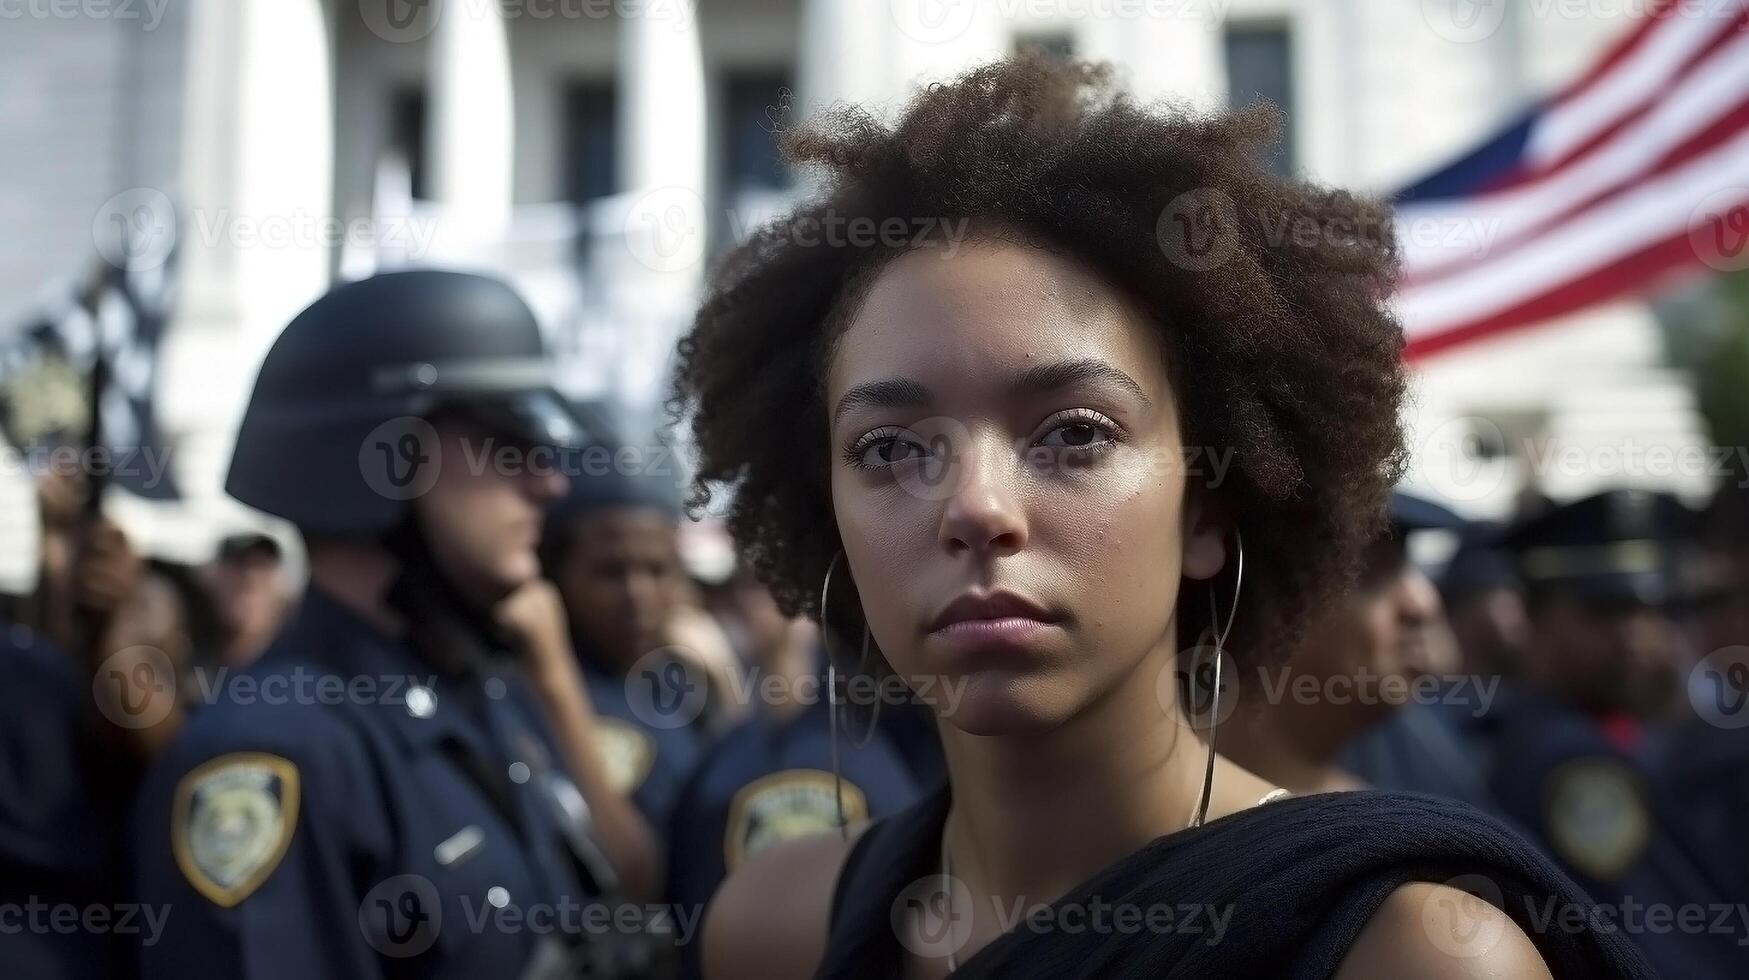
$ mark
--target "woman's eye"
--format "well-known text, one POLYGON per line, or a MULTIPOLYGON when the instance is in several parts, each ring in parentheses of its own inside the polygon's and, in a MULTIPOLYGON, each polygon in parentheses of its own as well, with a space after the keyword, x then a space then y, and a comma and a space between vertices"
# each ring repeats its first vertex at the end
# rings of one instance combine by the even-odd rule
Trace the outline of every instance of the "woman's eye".
POLYGON ((1051 444, 1054 437, 1058 437, 1056 444, 1069 447, 1083 447, 1100 442, 1101 432, 1097 426, 1083 422, 1060 426, 1047 435, 1046 440, 1047 444, 1051 444))
POLYGON ((1085 418, 1072 418, 1057 425, 1048 432, 1042 441, 1043 445, 1054 448, 1075 450, 1104 448, 1116 441, 1114 428, 1096 420, 1085 418))
POLYGON ((927 450, 915 441, 899 436, 885 436, 871 439, 853 450, 851 462, 855 465, 870 469, 884 468, 914 458, 921 458, 927 455, 927 450))

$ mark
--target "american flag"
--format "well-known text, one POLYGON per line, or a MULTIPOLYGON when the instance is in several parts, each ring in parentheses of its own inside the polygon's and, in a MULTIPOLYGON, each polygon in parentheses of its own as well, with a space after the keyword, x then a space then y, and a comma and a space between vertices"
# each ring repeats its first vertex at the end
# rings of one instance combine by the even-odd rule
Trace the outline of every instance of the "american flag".
POLYGON ((1412 359, 1654 288, 1687 273, 1749 269, 1749 0, 1653 0, 1623 38, 1578 80, 1538 104, 1477 148, 1395 195, 1398 234, 1404 253, 1404 273, 1397 303, 1412 359))

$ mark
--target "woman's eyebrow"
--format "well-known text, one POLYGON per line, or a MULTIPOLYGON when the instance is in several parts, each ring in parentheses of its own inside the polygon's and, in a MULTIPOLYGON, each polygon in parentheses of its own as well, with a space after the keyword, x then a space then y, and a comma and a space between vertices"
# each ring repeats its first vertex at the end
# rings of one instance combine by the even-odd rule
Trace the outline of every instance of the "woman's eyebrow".
POLYGON ((908 378, 894 378, 878 381, 862 383, 852 387, 840 399, 834 411, 833 420, 835 424, 844 413, 855 407, 896 407, 927 405, 933 397, 929 389, 918 381, 908 378))
POLYGON ((1142 385, 1128 374, 1112 365, 1095 358, 1084 358, 1039 365, 1029 368, 1017 375, 1010 386, 1014 391, 1028 393, 1046 393, 1079 384, 1103 382, 1115 385, 1132 393, 1145 405, 1151 405, 1151 401, 1142 385))
MULTIPOLYGON (((1143 386, 1127 373, 1094 357, 1033 366, 1014 376, 1008 385, 1011 391, 1024 394, 1048 393, 1078 384, 1102 382, 1115 385, 1132 393, 1146 405, 1152 404, 1143 386)), ((933 396, 928 387, 911 378, 893 378, 854 385, 838 402, 833 415, 834 424, 849 410, 859 407, 909 407, 929 404, 933 396)))

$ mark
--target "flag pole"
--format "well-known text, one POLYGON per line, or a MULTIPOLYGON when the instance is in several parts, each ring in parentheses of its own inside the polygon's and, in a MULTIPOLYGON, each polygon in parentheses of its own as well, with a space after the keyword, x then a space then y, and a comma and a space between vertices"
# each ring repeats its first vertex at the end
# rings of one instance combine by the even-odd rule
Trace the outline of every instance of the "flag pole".
MULTIPOLYGON (((103 445, 102 406, 109 379, 109 370, 103 325, 100 318, 100 305, 103 294, 113 283, 125 284, 124 271, 106 259, 100 259, 79 301, 90 315, 94 334, 92 366, 88 378, 88 418, 85 459, 94 462, 85 474, 86 493, 82 503, 83 515, 90 520, 101 514, 102 496, 107 484, 107 466, 95 465, 103 445)), ((124 240, 122 255, 127 254, 124 240)))

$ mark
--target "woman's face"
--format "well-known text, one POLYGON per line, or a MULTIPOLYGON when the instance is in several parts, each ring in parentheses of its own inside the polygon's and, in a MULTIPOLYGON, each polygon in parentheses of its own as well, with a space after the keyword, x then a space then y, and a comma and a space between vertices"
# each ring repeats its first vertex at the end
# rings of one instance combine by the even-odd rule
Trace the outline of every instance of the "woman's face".
MULTIPOLYGON (((1144 666, 1168 665, 1177 648, 1172 626, 1181 576, 1208 578, 1225 560, 1222 527, 1186 496, 1186 466, 1176 406, 1157 334, 1109 286, 1068 258, 1020 245, 979 241, 948 257, 938 250, 917 250, 891 261, 873 283, 836 349, 827 374, 833 505, 849 566, 873 635, 892 667, 923 695, 922 677, 960 693, 953 711, 944 696, 935 707, 952 725, 974 734, 1037 731, 1057 726, 1144 666), (954 600, 1009 592, 1020 604, 953 609, 954 600), (974 619, 940 630, 942 620, 974 619)), ((1156 684, 1157 668, 1137 682, 1156 684)))

